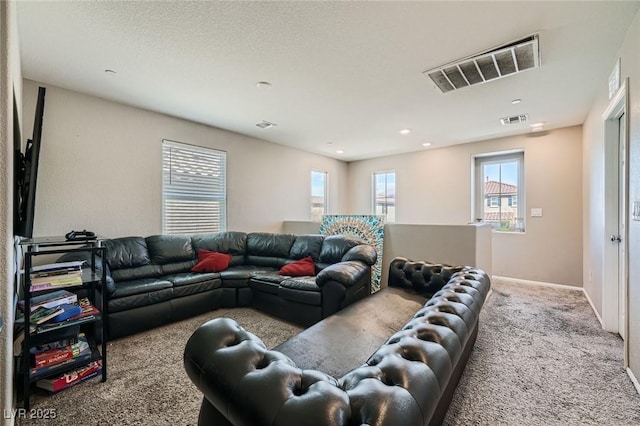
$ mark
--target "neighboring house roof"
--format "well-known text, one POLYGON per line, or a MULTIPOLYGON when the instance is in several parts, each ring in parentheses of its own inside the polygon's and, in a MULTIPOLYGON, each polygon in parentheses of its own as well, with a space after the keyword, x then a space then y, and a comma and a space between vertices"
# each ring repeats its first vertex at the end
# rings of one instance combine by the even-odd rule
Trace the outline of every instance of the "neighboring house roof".
POLYGON ((485 212, 485 216, 484 220, 486 221, 490 221, 513 220, 515 216, 515 212, 485 212))
POLYGON ((485 197, 501 195, 504 196, 513 195, 517 195, 517 186, 509 184, 497 182, 498 181, 489 180, 484 183, 484 191, 485 197))

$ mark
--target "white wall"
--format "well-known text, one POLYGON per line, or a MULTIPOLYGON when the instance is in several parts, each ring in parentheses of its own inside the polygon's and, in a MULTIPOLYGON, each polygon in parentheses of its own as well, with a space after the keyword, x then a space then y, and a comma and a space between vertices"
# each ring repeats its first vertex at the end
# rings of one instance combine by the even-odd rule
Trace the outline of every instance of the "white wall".
MULTIPOLYGON (((346 180, 347 163, 184 120, 128 106, 44 84, 47 88, 36 204, 34 235, 61 235, 72 229, 89 229, 107 237, 160 234, 162 230, 161 215, 162 172, 161 167, 161 141, 166 139, 228 151, 228 230, 280 232, 283 219, 310 220, 310 169, 327 171, 329 175, 329 205, 332 213, 341 213, 347 197, 346 188, 340 184, 346 180)), ((32 117, 38 84, 25 79, 24 84, 24 114, 32 117)), ((32 132, 28 122, 25 131, 32 132)))
POLYGON ((582 126, 575 126, 542 133, 495 139, 486 141, 355 162, 349 164, 349 214, 369 214, 372 208, 371 177, 373 172, 383 170, 396 170, 396 223, 413 224, 465 224, 471 220, 472 193, 471 188, 472 161, 473 155, 516 149, 525 149, 525 190, 526 234, 494 233, 492 243, 493 275, 574 286, 582 286, 582 126), (543 218, 532 218, 529 214, 531 207, 543 208, 543 218))
MULTIPOLYGON (((585 202, 584 232, 585 238, 584 267, 584 287, 598 312, 602 314, 602 296, 606 280, 604 276, 604 254, 607 242, 604 225, 605 182, 604 151, 604 121, 602 116, 608 105, 608 82, 604 78, 599 85, 599 93, 584 125, 584 166, 583 170, 585 202)), ((629 150, 629 192, 630 206, 633 201, 640 201, 640 53, 637 48, 640 44, 640 11, 636 16, 616 57, 621 57, 621 81, 629 77, 629 108, 626 115, 630 125, 629 150)), ((637 308, 640 304, 640 263, 636 260, 640 258, 640 222, 631 220, 628 224, 629 260, 629 287, 628 294, 629 302, 627 335, 629 350, 629 365, 636 378, 640 378, 640 312, 637 308)), ((614 63, 610 63, 613 70, 614 63)))
MULTIPOLYGON (((13 94, 15 89, 17 103, 19 107, 22 99, 22 87, 15 1, 2 1, 0 5, 0 189, 0 259, 0 314, 5 324, 0 335, 0 410, 6 414, 13 406, 13 331, 11 326, 14 314, 13 307, 14 260, 13 249, 13 143, 14 131, 20 131, 13 128, 13 94)), ((12 424, 14 419, 7 419, 3 418, 5 423, 12 424)))

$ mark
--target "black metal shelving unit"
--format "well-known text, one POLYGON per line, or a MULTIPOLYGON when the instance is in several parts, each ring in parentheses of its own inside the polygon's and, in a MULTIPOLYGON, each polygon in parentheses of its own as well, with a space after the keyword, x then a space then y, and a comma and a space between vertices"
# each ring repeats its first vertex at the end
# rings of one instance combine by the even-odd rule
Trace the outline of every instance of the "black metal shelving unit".
POLYGON ((24 257, 24 271, 21 282, 24 302, 24 339, 18 364, 18 374, 22 380, 23 407, 29 411, 32 384, 39 380, 50 378, 63 374, 98 360, 102 361, 102 382, 107 381, 107 335, 105 327, 107 326, 107 305, 105 291, 101 292, 103 297, 97 297, 98 285, 102 290, 106 286, 105 249, 102 245, 101 239, 68 241, 63 237, 39 237, 20 240, 19 244, 23 247, 24 257), (88 321, 66 323, 54 329, 40 332, 30 332, 31 299, 33 296, 31 290, 31 270, 36 257, 82 252, 89 253, 90 261, 89 267, 82 270, 82 286, 63 287, 36 292, 40 294, 61 289, 76 293, 83 293, 100 312, 88 321), (66 329, 71 335, 77 330, 84 333, 91 349, 91 356, 87 359, 78 360, 74 362, 66 363, 58 368, 43 372, 32 372, 30 356, 30 349, 35 346, 50 341, 53 333, 63 334, 66 329), (101 266, 98 271, 97 264, 98 260, 101 266))

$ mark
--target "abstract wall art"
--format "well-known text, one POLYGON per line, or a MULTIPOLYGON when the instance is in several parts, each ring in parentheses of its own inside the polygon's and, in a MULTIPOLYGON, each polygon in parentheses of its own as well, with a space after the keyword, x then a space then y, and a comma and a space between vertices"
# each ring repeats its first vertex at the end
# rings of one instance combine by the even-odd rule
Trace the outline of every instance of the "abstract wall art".
POLYGON ((339 234, 353 236, 361 239, 372 245, 376 249, 377 255, 377 260, 372 269, 371 285, 372 293, 379 291, 381 286, 383 245, 384 233, 384 220, 383 216, 369 215, 323 215, 319 233, 325 235, 335 235, 339 234))

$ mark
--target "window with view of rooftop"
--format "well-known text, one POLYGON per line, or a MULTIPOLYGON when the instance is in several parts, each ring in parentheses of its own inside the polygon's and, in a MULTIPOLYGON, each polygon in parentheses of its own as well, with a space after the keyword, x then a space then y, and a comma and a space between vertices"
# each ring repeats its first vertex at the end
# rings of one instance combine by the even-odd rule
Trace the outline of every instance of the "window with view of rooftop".
POLYGON ((524 186, 524 153, 520 151, 515 153, 481 156, 475 158, 475 212, 475 219, 490 223, 495 230, 505 232, 524 232, 524 205, 517 200, 523 200, 524 186))
POLYGON ((162 143, 163 161, 162 211, 163 225, 163 234, 189 234, 218 232, 226 230, 226 212, 227 208, 226 189, 226 152, 170 141, 164 139, 162 143))
POLYGON ((315 222, 321 222, 323 215, 327 214, 327 172, 311 170, 311 220, 315 222))
POLYGON ((395 175, 395 171, 386 171, 382 172, 377 172, 373 173, 373 197, 374 201, 373 206, 373 214, 378 215, 383 215, 386 222, 395 222, 396 195, 395 175))

